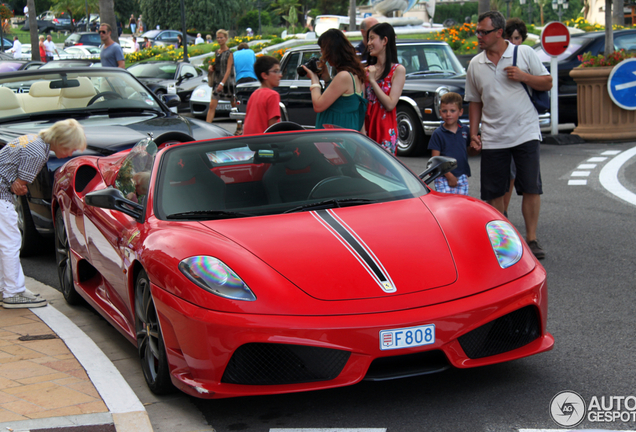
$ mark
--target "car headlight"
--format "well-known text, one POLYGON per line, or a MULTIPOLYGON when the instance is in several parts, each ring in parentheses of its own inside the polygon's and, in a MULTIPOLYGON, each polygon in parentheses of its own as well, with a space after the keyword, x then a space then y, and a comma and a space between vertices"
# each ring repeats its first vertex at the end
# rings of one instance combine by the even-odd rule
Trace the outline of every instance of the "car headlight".
POLYGON ((439 120, 440 119, 441 119, 440 109, 441 105, 441 98, 442 96, 450 91, 447 87, 441 86, 436 89, 436 93, 434 102, 434 106, 435 112, 439 120))
POLYGON ((199 97, 199 98, 207 96, 206 95, 206 89, 202 88, 199 88, 198 90, 197 88, 193 94, 194 97, 199 97))
POLYGON ((503 268, 507 268, 518 262, 522 258, 523 250, 521 240, 513 227, 507 222, 499 220, 489 222, 486 227, 489 238, 499 264, 503 268))
POLYGON ((233 300, 251 301, 255 301, 256 297, 250 289, 233 270, 220 260, 216 258, 208 256, 195 256, 182 260, 179 264, 179 269, 187 278, 200 287, 216 295, 233 300))

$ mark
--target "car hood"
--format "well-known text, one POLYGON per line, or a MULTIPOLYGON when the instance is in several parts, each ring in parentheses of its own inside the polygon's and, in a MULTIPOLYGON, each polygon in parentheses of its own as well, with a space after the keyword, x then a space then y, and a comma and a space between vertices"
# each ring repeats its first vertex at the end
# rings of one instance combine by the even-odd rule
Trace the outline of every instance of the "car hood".
MULTIPOLYGON (((226 136, 230 135, 224 129, 193 119, 189 119, 179 116, 167 116, 146 115, 133 117, 119 116, 111 118, 103 116, 95 116, 78 120, 84 128, 87 140, 87 150, 84 154, 111 154, 130 147, 142 139, 148 137, 148 133, 152 133, 155 138, 165 132, 179 131, 191 136, 196 140, 226 136)), ((0 125, 0 140, 6 142, 25 134, 36 134, 40 131, 50 126, 50 120, 43 120, 0 125)))
POLYGON ((427 206, 419 198, 360 206, 263 217, 259 217, 259 223, 250 223, 250 219, 202 222, 208 227, 234 241, 259 258, 306 293, 314 298, 327 301, 365 299, 402 295, 433 289, 454 283, 457 278, 457 270, 444 234, 427 206), (435 250, 435 254, 423 253, 424 250, 435 250))

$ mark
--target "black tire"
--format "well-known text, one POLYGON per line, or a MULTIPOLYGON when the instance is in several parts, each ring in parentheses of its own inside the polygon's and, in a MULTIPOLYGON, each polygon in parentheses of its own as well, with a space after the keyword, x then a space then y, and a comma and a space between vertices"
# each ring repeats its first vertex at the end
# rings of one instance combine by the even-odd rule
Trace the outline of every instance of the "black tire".
POLYGON ((79 293, 75 290, 73 278, 71 256, 70 246, 65 228, 62 210, 58 209, 56 212, 55 223, 55 247, 57 270, 60 283, 61 291, 67 303, 74 306, 82 304, 83 300, 79 293))
POLYGON ((398 139, 397 156, 414 156, 424 150, 428 141, 425 137, 423 130, 421 121, 413 109, 404 105, 397 106, 397 117, 398 139))
POLYGON ((141 270, 137 277, 135 285, 135 322, 138 350, 145 379, 149 388, 154 394, 162 395, 171 393, 176 390, 170 379, 168 362, 162 335, 151 291, 149 279, 145 271, 141 270))
POLYGON ((21 244, 21 249, 20 256, 25 257, 35 255, 42 247, 43 239, 36 230, 31 214, 26 197, 24 196, 18 196, 15 200, 15 208, 18 215, 18 226, 22 237, 21 244))

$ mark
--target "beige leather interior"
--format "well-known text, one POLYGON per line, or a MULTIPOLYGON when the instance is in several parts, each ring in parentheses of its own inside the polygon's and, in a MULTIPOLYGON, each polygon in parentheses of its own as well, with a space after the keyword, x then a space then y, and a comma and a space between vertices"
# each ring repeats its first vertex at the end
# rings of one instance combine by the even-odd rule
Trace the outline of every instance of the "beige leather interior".
POLYGON ((0 87, 0 117, 4 117, 26 113, 20 104, 18 99, 15 93, 11 89, 4 87, 0 87))

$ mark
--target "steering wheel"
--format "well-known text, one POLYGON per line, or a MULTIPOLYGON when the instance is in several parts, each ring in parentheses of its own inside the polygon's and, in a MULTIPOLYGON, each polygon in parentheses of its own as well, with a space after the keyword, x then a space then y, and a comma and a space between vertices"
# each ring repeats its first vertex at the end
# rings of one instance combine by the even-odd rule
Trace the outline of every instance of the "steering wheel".
POLYGON ((312 199, 317 198, 313 195, 316 195, 319 190, 326 184, 336 181, 344 179, 348 179, 351 177, 341 176, 332 176, 324 179, 320 181, 313 187, 308 196, 308 199, 312 199))
POLYGON ((438 65, 429 65, 429 70, 438 69, 438 70, 442 70, 444 69, 440 66, 438 65))
POLYGON ((104 91, 106 92, 101 92, 91 98, 87 105, 88 106, 92 105, 92 104, 100 98, 103 97, 106 99, 123 99, 123 98, 119 93, 112 91, 104 91))

